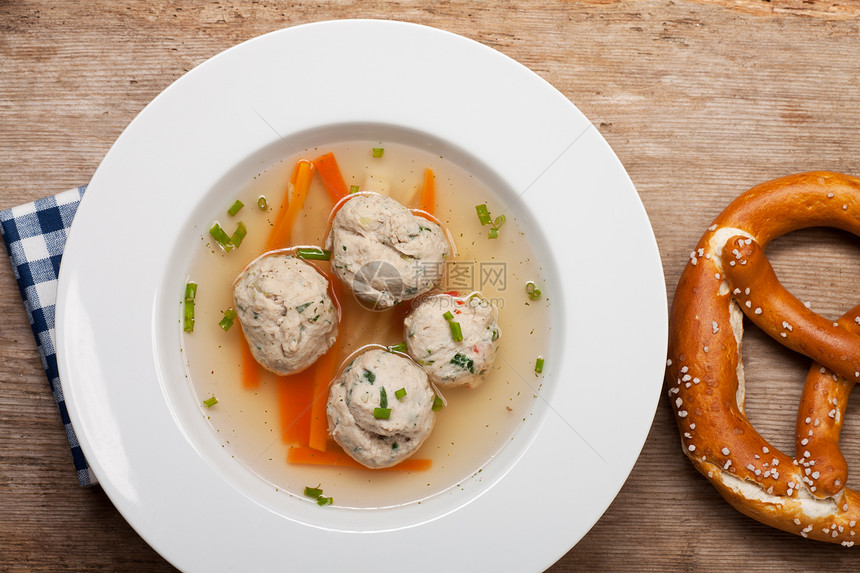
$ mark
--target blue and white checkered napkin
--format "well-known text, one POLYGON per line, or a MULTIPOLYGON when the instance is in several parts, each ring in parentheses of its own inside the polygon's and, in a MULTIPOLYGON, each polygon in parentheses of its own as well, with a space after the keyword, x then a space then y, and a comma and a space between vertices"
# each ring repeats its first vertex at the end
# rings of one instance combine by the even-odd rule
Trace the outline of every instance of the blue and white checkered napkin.
POLYGON ((71 449, 80 486, 96 485, 97 480, 91 471, 82 451, 69 418, 60 383, 57 362, 54 314, 57 291, 57 277, 68 231, 86 186, 82 186, 56 195, 0 212, 0 228, 21 293, 53 395, 57 403, 71 449))

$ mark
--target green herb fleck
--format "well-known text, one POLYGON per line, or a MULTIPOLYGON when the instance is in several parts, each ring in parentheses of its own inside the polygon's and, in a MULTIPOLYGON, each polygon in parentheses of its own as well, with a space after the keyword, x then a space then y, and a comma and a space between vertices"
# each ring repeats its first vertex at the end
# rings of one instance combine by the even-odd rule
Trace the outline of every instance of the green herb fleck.
POLYGON ((312 303, 312 301, 297 306, 295 310, 299 313, 303 313, 312 303))
POLYGON ((237 200, 233 203, 233 205, 228 209, 227 213, 231 216, 234 216, 242 209, 244 205, 241 201, 237 200))
POLYGON ((461 326, 458 322, 451 320, 448 321, 453 341, 458 342, 463 341, 463 336, 461 326))
POLYGON ((391 409, 389 408, 376 407, 373 413, 375 419, 390 419, 391 409))
POLYGON ((349 189, 349 193, 352 194, 357 193, 359 190, 359 186, 357 185, 350 185, 349 189))
POLYGON ((441 410, 444 406, 444 402, 442 398, 440 396, 436 395, 433 402, 432 407, 432 411, 437 412, 441 410))
POLYGON ((244 238, 247 234, 247 229, 245 223, 241 221, 237 223, 237 227, 230 239, 231 242, 235 248, 238 248, 241 244, 244 238))
POLYGON ((195 320, 195 304, 194 300, 197 292, 197 283, 190 282, 186 284, 184 304, 183 305, 183 328, 184 332, 193 332, 195 320))
POLYGON ((226 332, 232 327, 234 319, 236 318, 237 314, 232 307, 225 310, 223 316, 218 325, 226 332))
POLYGON ((330 251, 317 248, 298 248, 296 251, 296 257, 308 260, 325 260, 327 261, 331 259, 331 253, 330 251))
POLYGON ((210 226, 209 233, 224 252, 230 252, 234 247, 234 246, 230 238, 217 221, 210 226))
POLYGON ((530 300, 535 301, 533 300, 538 300, 541 296, 541 290, 537 288, 534 281, 528 281, 525 286, 526 292, 530 300))
POLYGON ((465 355, 457 353, 451 360, 450 363, 470 372, 474 374, 474 364, 473 359, 469 358, 465 355))
POLYGON ((372 385, 375 381, 376 377, 374 373, 372 371, 365 369, 363 373, 364 378, 372 385))
POLYGON ((405 341, 388 347, 388 351, 393 352, 399 352, 403 353, 407 352, 407 347, 405 341))

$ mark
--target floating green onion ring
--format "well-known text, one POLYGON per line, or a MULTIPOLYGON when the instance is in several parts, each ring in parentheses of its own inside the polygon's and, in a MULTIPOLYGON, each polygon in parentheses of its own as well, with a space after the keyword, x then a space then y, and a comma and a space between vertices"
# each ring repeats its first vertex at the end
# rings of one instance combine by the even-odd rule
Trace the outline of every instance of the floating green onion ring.
POLYGON ((244 238, 247 234, 247 229, 245 224, 241 220, 238 224, 236 229, 230 239, 230 241, 234 247, 238 248, 241 244, 244 238))
POLYGON ((388 400, 387 393, 384 387, 380 386, 380 408, 384 409, 388 409, 388 400))
POLYGON ((456 342, 463 341, 463 336, 461 327, 459 323, 450 319, 448 322, 450 327, 452 338, 456 342))
POLYGON ((228 252, 232 250, 234 246, 230 238, 217 221, 212 224, 209 230, 210 234, 213 238, 224 251, 228 252))
POLYGON ((497 229, 501 227, 506 221, 506 218, 504 214, 502 214, 497 217, 494 222, 494 227, 497 229))
POLYGON ((360 189, 358 185, 350 185, 349 189, 349 193, 351 194, 359 192, 359 188, 360 189))
POLYGON ((388 351, 393 352, 397 352, 406 353, 407 351, 407 347, 405 341, 388 347, 388 351))
POLYGON ((217 397, 213 396, 212 397, 203 401, 203 404, 208 408, 218 403, 217 397))
POLYGON ((234 319, 236 318, 237 314, 232 307, 227 309, 224 313, 223 317, 219 323, 219 326, 226 332, 232 327, 234 319))
POLYGON ((542 373, 543 368, 544 364, 544 359, 542 356, 538 356, 536 360, 535 367, 535 373, 538 374, 542 373))
POLYGON ((482 204, 480 205, 476 205, 476 209, 477 215, 482 226, 493 223, 491 218, 486 204, 482 204))
POLYGON ((445 405, 443 400, 440 396, 436 395, 433 402, 432 407, 432 411, 437 412, 441 410, 444 406, 445 405))
POLYGON ((384 148, 378 147, 374 147, 372 150, 372 156, 375 158, 382 158, 384 153, 384 148))
POLYGON ((268 203, 267 199, 264 195, 260 195, 257 201, 257 204, 260 209, 265 211, 268 207, 268 203))
POLYGON ((534 281, 528 281, 525 286, 526 293, 531 300, 538 300, 541 296, 541 290, 537 288, 534 281))
POLYGON ((228 209, 227 213, 231 216, 234 216, 242 209, 244 205, 241 201, 237 200, 233 203, 233 205, 228 209))
POLYGON ((325 250, 318 248, 298 248, 296 251, 296 257, 308 260, 325 260, 327 261, 331 259, 331 251, 325 250))
POLYGON ((391 409, 389 408, 378 407, 374 409, 373 414, 375 419, 390 419, 391 409))
POLYGON ((407 392, 405 388, 401 388, 395 391, 395 396, 398 400, 402 400, 407 394, 407 392))

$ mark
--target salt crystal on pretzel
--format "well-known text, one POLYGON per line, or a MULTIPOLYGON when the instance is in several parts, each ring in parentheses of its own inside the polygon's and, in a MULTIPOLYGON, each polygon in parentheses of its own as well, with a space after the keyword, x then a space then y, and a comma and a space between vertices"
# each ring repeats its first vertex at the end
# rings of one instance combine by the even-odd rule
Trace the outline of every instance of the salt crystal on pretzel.
POLYGON ((780 285, 762 250, 775 238, 796 229, 819 226, 836 227, 860 236, 860 179, 831 172, 813 172, 785 177, 756 186, 733 201, 701 238, 696 248, 697 264, 688 264, 679 282, 672 307, 668 362, 669 381, 685 375, 699 379, 701 383, 671 388, 684 451, 695 466, 735 508, 759 521, 804 537, 852 546, 860 513, 860 494, 844 487, 848 469, 837 444, 849 393, 860 376, 860 305, 835 322, 819 317, 780 285), (741 350, 744 314, 777 341, 816 360, 810 368, 797 416, 795 457, 788 456, 769 444, 752 426, 744 413, 745 386, 741 350))

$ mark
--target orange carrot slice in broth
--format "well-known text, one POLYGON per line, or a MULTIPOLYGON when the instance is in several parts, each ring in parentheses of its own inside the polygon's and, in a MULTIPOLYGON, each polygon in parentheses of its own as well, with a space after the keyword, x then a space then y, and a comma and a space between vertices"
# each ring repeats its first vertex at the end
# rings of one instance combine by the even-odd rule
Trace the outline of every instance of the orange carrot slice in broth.
POLYGON ((314 161, 314 166, 331 198, 334 204, 350 193, 346 184, 333 153, 329 152, 321 156, 314 161))

